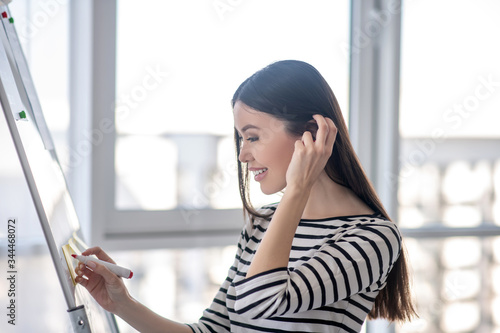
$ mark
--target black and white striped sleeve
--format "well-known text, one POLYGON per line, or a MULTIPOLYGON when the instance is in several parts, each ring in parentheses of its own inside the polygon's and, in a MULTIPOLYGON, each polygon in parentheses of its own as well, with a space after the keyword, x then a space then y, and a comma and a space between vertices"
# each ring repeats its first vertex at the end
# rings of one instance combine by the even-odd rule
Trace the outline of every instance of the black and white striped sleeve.
POLYGON ((283 268, 274 269, 248 278, 232 282, 228 289, 228 309, 240 315, 253 319, 275 317, 316 309, 345 299, 360 292, 377 291, 383 287, 388 274, 399 255, 401 247, 401 237, 397 228, 392 222, 386 221, 359 224, 355 227, 347 230, 339 237, 328 241, 319 248, 313 255, 295 269, 283 268))
POLYGON ((194 333, 211 332, 230 332, 230 322, 226 303, 227 295, 227 291, 234 278, 237 274, 237 269, 241 254, 247 243, 249 238, 248 230, 249 226, 248 223, 241 233, 238 243, 238 247, 234 261, 228 272, 228 274, 224 282, 223 282, 212 303, 204 312, 198 323, 188 325, 194 333))

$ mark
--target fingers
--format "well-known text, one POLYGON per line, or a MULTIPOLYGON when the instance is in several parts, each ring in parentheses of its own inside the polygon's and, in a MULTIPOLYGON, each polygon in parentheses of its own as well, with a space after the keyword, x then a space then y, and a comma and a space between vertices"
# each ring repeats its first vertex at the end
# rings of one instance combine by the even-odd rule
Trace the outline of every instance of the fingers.
MULTIPOLYGON (((304 146, 309 146, 313 144, 314 142, 314 140, 311 133, 312 132, 306 131, 303 134, 302 139, 303 140, 301 140, 304 146)), ((300 143, 300 140, 299 141, 300 143)))
POLYGON ((332 119, 328 118, 326 118, 326 122, 328 123, 329 127, 329 134, 327 138, 326 145, 331 153, 334 144, 335 143, 336 137, 338 131, 337 128, 332 119))
POLYGON ((88 284, 92 282, 95 284, 97 279, 102 278, 108 284, 113 284, 117 282, 120 278, 104 266, 98 263, 93 262, 89 262, 88 265, 81 263, 75 268, 76 275, 75 282, 79 283, 86 288, 88 284))
POLYGON ((101 264, 93 262, 90 262, 88 265, 92 271, 86 276, 91 280, 93 275, 94 276, 98 275, 102 277, 107 285, 115 285, 119 283, 120 278, 115 274, 108 269, 108 268, 101 264), (94 264, 96 265, 91 265, 94 264))
POLYGON ((80 284, 84 286, 84 287, 87 286, 88 282, 89 281, 83 277, 86 276, 90 275, 90 273, 92 273, 84 264, 80 263, 79 263, 77 267, 74 268, 75 272, 77 275, 75 279, 75 282, 80 284))
POLYGON ((318 126, 318 130, 316 136, 316 143, 321 145, 325 144, 327 151, 331 153, 336 138, 337 132, 337 128, 334 123, 332 119, 323 116, 318 114, 312 116, 315 119, 318 126))
POLYGON ((82 253, 82 255, 87 256, 92 255, 96 255, 98 259, 109 262, 115 264, 116 264, 106 252, 99 247, 93 247, 86 250, 82 253))
POLYGON ((326 142, 327 136, 328 138, 329 128, 328 124, 326 121, 325 117, 321 116, 323 115, 315 114, 317 115, 313 115, 313 117, 316 121, 318 128, 318 130, 316 136, 316 142, 321 143, 322 143, 326 142))

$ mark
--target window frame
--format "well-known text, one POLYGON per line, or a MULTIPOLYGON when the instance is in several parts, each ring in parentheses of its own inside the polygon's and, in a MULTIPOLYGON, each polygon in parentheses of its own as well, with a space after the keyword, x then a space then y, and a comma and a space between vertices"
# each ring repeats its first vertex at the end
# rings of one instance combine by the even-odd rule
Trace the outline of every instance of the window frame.
POLYGON ((72 58, 72 110, 70 147, 72 151, 80 152, 84 142, 92 149, 90 154, 81 154, 82 161, 73 168, 69 179, 74 195, 83 230, 90 244, 96 244, 109 250, 196 247, 231 245, 235 244, 244 224, 243 209, 181 209, 150 211, 144 210, 116 210, 115 205, 115 139, 117 135, 115 128, 115 95, 117 16, 117 0, 108 1, 94 1, 90 4, 73 4, 71 27, 75 32, 72 36, 72 57, 79 58, 79 61, 72 58), (82 104, 82 95, 87 96, 90 102, 82 104), (91 19, 86 21, 82 17, 86 12, 91 19))
MULTIPOLYGON (((115 0, 105 1, 95 1, 89 4, 71 4, 71 98, 70 145, 73 151, 81 151, 82 143, 89 138, 83 134, 98 130, 103 138, 97 142, 87 142, 91 149, 91 153, 83 155, 82 161, 70 171, 69 181, 83 227, 92 243, 116 250, 167 247, 185 247, 233 244, 243 225, 243 212, 239 209, 201 209, 197 210, 177 209, 167 211, 115 210, 114 150, 116 133, 114 125, 117 4, 115 0)), ((374 1, 351 0, 349 128, 352 142, 366 172, 390 215, 397 216, 397 181, 400 138, 398 125, 399 109, 399 87, 401 39, 401 1, 386 0, 374 1), (386 25, 373 13, 388 13, 390 19, 386 25), (363 33, 369 37, 366 44, 360 45, 360 39, 356 40, 356 33, 363 33), (369 31, 370 27, 376 27, 377 21, 379 30, 369 31)), ((435 231, 443 237, 456 235, 457 229, 444 227, 440 229, 420 230, 404 229, 403 234, 413 237, 432 236, 435 231)), ((484 233, 481 228, 467 228, 462 232, 472 234, 484 233)), ((500 235, 500 228, 492 227, 487 230, 487 235, 500 235)))
MULTIPOLYGON (((403 143, 399 133, 400 62, 401 46, 401 26, 403 1, 382 0, 376 1, 352 0, 351 15, 351 49, 350 114, 349 129, 352 142, 366 173, 372 182, 389 215, 397 224, 398 210, 398 188, 400 150, 409 145, 403 143), (388 14, 389 20, 380 21, 381 13, 388 14), (365 38, 363 43, 356 39, 360 35, 365 38), (378 27, 379 30, 369 31, 370 27, 378 27)), ((403 236, 417 239, 444 238, 459 236, 472 236, 487 237, 500 235, 500 226, 496 226, 483 221, 483 224, 476 227, 463 228, 449 227, 439 225, 435 226, 415 228, 400 228, 403 236)), ((395 332, 395 325, 382 320, 367 321, 367 332, 395 332)), ((435 152, 434 156, 440 156, 435 152)))
POLYGON ((117 2, 113 1, 96 1, 85 4, 78 2, 72 3, 71 18, 72 41, 71 48, 71 106, 72 110, 70 146, 72 151, 79 153, 80 161, 74 165, 68 178, 71 185, 82 225, 90 244, 97 244, 110 250, 208 246, 235 243, 243 225, 243 212, 239 209, 217 210, 208 209, 192 210, 148 211, 132 210, 120 211, 115 209, 115 174, 114 167, 116 131, 114 125, 115 116, 116 36, 117 2), (91 17, 91 21, 85 20, 86 12, 91 17), (96 140, 89 138, 88 133, 93 133, 96 140), (91 153, 85 153, 90 147, 91 153), (86 96, 89 102, 85 104, 86 96))

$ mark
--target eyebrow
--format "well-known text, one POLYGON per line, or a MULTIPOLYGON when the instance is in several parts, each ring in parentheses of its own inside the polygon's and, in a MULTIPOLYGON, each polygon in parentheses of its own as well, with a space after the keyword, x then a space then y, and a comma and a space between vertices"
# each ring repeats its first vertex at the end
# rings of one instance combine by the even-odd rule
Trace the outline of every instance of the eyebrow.
POLYGON ((260 128, 254 125, 250 124, 247 125, 242 128, 241 134, 242 133, 243 133, 247 131, 249 129, 260 129, 260 128))

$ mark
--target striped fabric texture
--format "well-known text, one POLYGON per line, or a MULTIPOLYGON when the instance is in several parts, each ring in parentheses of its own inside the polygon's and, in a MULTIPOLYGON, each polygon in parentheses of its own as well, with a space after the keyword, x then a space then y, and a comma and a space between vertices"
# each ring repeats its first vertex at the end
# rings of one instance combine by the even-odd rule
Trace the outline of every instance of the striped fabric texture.
MULTIPOLYGON (((302 219, 297 229, 293 242, 288 266, 264 272, 246 279, 246 272, 270 222, 269 220, 259 219, 247 223, 241 234, 234 263, 229 270, 228 275, 214 299, 210 307, 205 310, 198 323, 187 325, 195 332, 359 332, 366 317, 378 293, 385 285, 387 275, 397 259, 401 249, 401 235, 395 224, 378 214, 308 220, 302 219)), ((277 204, 261 208, 264 213, 275 211, 277 204)))

